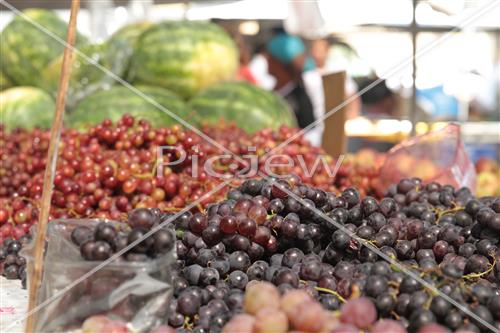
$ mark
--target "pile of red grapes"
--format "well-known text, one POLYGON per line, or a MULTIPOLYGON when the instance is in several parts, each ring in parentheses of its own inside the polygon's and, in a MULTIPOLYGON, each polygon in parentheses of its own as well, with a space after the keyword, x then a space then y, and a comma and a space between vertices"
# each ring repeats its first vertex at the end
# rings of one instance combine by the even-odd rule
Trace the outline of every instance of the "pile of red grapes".
MULTIPOLYGON (((153 128, 148 122, 126 115, 117 123, 106 121, 83 132, 68 129, 62 132, 50 218, 98 218, 116 220, 123 220, 129 211, 136 208, 159 208, 162 212, 177 211, 196 200, 203 198, 198 207, 201 211, 209 203, 217 202, 225 196, 226 188, 206 197, 202 197, 223 180, 219 176, 209 175, 203 167, 208 158, 228 153, 206 141, 194 132, 178 126, 166 128, 153 128), (176 147, 162 150, 162 157, 158 158, 159 146, 176 147), (168 166, 168 162, 178 161, 183 156, 185 161, 168 166), (157 173, 158 165, 164 165, 162 174, 157 173)), ((8 133, 0 124, 0 245, 6 237, 18 239, 29 232, 31 225, 37 222, 50 135, 48 131, 18 129, 8 133)), ((295 133, 296 129, 284 127, 277 131, 265 130, 250 136, 234 126, 222 124, 216 127, 207 127, 203 130, 223 147, 251 164, 251 157, 242 157, 248 154, 258 157, 258 165, 262 170, 268 157, 262 156, 295 133)), ((294 159, 293 167, 277 167, 271 169, 278 174, 298 173, 302 181, 330 191, 335 190, 333 180, 329 178, 322 163, 316 163, 315 158, 323 154, 321 150, 312 146, 300 137, 270 156, 275 156, 273 163, 283 162, 276 154, 285 154, 294 159), (319 166, 312 175, 306 175, 297 159, 299 155, 308 170, 312 170, 315 163, 319 166)), ((243 170, 245 165, 233 158, 221 158, 212 164, 214 171, 221 175, 232 175, 243 170)), ((334 162, 329 156, 325 157, 333 170, 334 162)))

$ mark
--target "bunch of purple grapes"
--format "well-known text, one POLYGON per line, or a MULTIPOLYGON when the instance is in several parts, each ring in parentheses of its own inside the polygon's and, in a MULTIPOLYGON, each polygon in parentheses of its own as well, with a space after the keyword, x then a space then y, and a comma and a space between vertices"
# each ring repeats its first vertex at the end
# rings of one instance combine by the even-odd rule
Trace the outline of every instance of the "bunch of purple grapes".
POLYGON ((178 241, 176 245, 178 258, 174 280, 175 296, 171 303, 169 325, 180 331, 219 332, 229 318, 241 312, 246 284, 255 280, 272 282, 283 293, 292 289, 304 289, 326 309, 337 311, 347 299, 364 296, 372 302, 380 318, 396 320, 411 333, 436 322, 453 330, 487 331, 490 326, 500 327, 500 266, 495 263, 499 255, 497 245, 500 234, 500 198, 476 198, 465 188, 459 189, 434 183, 423 185, 419 179, 406 179, 389 189, 387 196, 379 202, 371 197, 361 198, 357 190, 351 187, 338 195, 303 185, 293 176, 285 180, 249 180, 229 192, 226 200, 210 206, 204 214, 185 213, 174 221, 178 241), (476 316, 472 319, 439 295, 423 287, 421 283, 381 257, 380 253, 421 277, 457 302, 466 305, 476 316), (379 249, 379 254, 373 251, 366 244, 379 249))
POLYGON ((166 218, 165 214, 160 213, 158 209, 150 209, 140 208, 131 212, 127 221, 128 225, 120 230, 116 227, 122 227, 109 222, 100 222, 95 227, 85 226, 84 225, 74 228, 71 234, 71 239, 75 245, 79 246, 81 255, 85 260, 92 261, 103 261, 111 257, 114 253, 123 252, 124 256, 120 257, 128 261, 144 261, 172 251, 175 245, 175 238, 174 233, 168 226, 157 231, 149 237, 145 237, 152 227, 156 226, 166 218))
POLYGON ((20 279, 22 283, 22 287, 26 289, 26 279, 27 275, 26 268, 26 260, 20 253, 22 246, 30 241, 31 237, 28 235, 23 235, 19 240, 15 240, 11 238, 6 239, 0 247, 0 273, 6 278, 12 280, 16 279, 20 279))

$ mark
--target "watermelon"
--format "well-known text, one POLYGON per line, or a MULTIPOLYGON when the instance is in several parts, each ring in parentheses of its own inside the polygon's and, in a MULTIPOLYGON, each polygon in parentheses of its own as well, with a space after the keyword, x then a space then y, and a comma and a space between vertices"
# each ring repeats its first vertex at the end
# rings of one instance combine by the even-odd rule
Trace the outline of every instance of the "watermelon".
MULTIPOLYGON (((44 80, 40 74, 50 62, 62 53, 64 48, 61 43, 39 28, 42 27, 65 41, 67 30, 67 24, 57 16, 54 12, 41 9, 28 9, 23 12, 27 19, 21 16, 16 16, 5 28, 2 33, 2 56, 0 60, 5 71, 8 77, 12 79, 16 85, 44 87, 44 80)), ((77 47, 86 43, 85 38, 78 34, 77 39, 77 47)))
MULTIPOLYGON (((68 115, 66 119, 66 125, 73 128, 84 129, 89 126, 101 123, 104 119, 109 119, 115 122, 119 120, 124 114, 129 114, 139 119, 144 119, 150 121, 151 125, 155 127, 161 127, 173 125, 178 123, 175 119, 126 87, 120 86, 115 86, 109 89, 97 92, 81 100, 74 109, 68 115)), ((186 117, 186 106, 182 99, 173 93, 165 89, 157 87, 137 86, 136 88, 162 106, 166 109, 182 118, 186 117)))
POLYGON ((284 100, 271 92, 245 82, 224 82, 213 86, 203 91, 197 95, 188 103, 191 110, 191 116, 195 124, 201 125, 206 124, 216 124, 222 119, 229 122, 234 122, 241 128, 250 133, 266 128, 276 129, 283 125, 292 126, 296 126, 296 120, 294 115, 284 100))
POLYGON ((185 99, 189 98, 199 91, 220 81, 225 81, 234 78, 239 62, 238 52, 235 44, 228 34, 220 27, 212 23, 196 21, 168 21, 153 26, 140 35, 137 47, 132 58, 131 76, 135 82, 164 87, 175 92, 185 99))
MULTIPOLYGON (((101 69, 97 67, 79 54, 74 54, 72 61, 72 67, 69 88, 68 86, 67 105, 69 108, 73 107, 78 101, 96 91, 108 88, 117 80, 101 69)), ((118 43, 114 43, 112 48, 105 44, 83 46, 79 51, 89 58, 95 61, 100 65, 112 73, 119 77, 123 76, 127 67, 128 61, 130 54, 125 48, 119 48, 118 43)), ((63 57, 63 53, 51 62, 43 72, 46 89, 51 92, 54 96, 57 94, 63 57)))
POLYGON ((123 27, 110 36, 110 37, 106 42, 108 49, 115 50, 119 52, 124 53, 127 57, 125 66, 126 68, 126 73, 122 76, 126 79, 129 79, 128 69, 129 69, 131 61, 131 57, 135 49, 136 49, 139 38, 142 33, 153 25, 151 22, 146 21, 142 21, 127 25, 123 27))
POLYGON ((11 80, 6 76, 5 72, 1 69, 0 70, 0 90, 4 90, 13 86, 13 84, 11 80))
POLYGON ((9 131, 16 128, 25 128, 30 129, 36 127, 44 129, 50 128, 55 111, 55 103, 51 96, 46 92, 38 88, 32 87, 23 87, 22 86, 8 89, 0 92, 0 121, 5 127, 9 131))

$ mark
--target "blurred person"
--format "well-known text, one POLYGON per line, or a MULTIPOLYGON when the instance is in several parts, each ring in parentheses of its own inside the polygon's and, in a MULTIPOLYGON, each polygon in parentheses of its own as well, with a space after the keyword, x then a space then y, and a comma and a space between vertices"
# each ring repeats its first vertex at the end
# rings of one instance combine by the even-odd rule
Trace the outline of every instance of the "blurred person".
POLYGON ((253 84, 258 83, 249 66, 251 58, 250 51, 247 43, 243 35, 239 32, 238 25, 236 25, 232 22, 222 20, 214 19, 211 21, 217 24, 225 30, 232 38, 236 45, 238 49, 239 55, 239 66, 238 70, 236 74, 236 79, 239 80, 246 81, 253 84))
MULTIPOLYGON (((314 60, 321 75, 325 75, 337 72, 344 71, 346 72, 346 77, 345 90, 346 94, 345 98, 348 99, 357 94, 358 88, 356 83, 349 74, 350 58, 357 55, 350 45, 333 37, 329 37, 325 38, 320 38, 312 40, 309 45, 311 55, 314 60), (342 52, 335 52, 335 48, 340 49, 342 52)), ((345 106, 347 119, 358 117, 361 109, 361 101, 359 97, 355 97, 352 101, 345 106)))
MULTIPOLYGON (((288 103, 294 112, 300 128, 304 128, 311 124, 318 119, 324 114, 324 100, 323 87, 320 74, 317 70, 313 59, 306 55, 306 48, 304 43, 299 37, 290 35, 284 32, 278 32, 267 44, 264 54, 268 67, 268 71, 275 79, 274 91, 283 97, 288 103)), ((314 145, 319 146, 321 142, 323 127, 322 121, 305 133, 305 137, 314 145)))
MULTIPOLYGON (((397 105, 396 95, 387 87, 385 80, 383 80, 373 87, 365 92, 361 97, 362 103, 362 115, 371 118, 390 118, 394 117, 397 105)), ((368 86, 377 80, 379 78, 369 78, 362 81, 359 86, 361 90, 368 86)))

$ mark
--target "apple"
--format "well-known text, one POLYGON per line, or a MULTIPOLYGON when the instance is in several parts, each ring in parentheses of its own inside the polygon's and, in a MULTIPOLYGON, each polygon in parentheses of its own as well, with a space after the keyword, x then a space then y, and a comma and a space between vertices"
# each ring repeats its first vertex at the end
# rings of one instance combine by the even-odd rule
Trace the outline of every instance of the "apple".
POLYGON ((488 171, 484 171, 479 173, 477 177, 476 190, 476 195, 479 197, 488 196, 492 196, 497 195, 500 188, 500 175, 488 171))
POLYGON ((483 171, 493 172, 498 168, 497 164, 493 159, 485 157, 480 157, 477 161, 475 165, 477 173, 485 172, 483 171))

